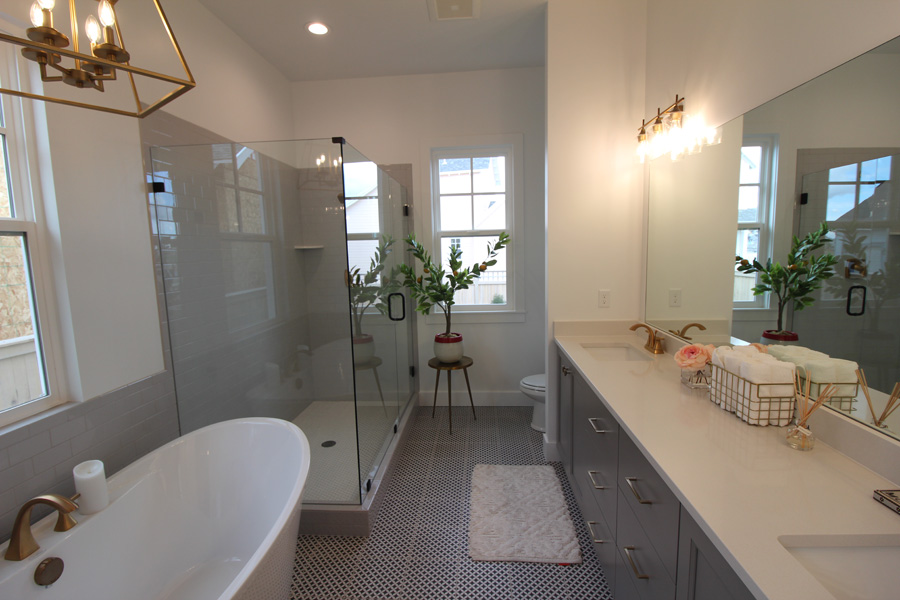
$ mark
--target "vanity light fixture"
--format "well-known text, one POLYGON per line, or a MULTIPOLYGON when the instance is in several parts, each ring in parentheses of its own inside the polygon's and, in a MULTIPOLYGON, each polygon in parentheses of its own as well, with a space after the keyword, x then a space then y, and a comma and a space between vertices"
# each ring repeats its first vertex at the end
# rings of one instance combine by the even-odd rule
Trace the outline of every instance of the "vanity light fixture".
POLYGON ((319 22, 312 22, 307 24, 307 28, 310 33, 317 35, 323 35, 327 34, 329 30, 327 26, 323 23, 319 22))
POLYGON ((642 121, 637 138, 638 142, 637 154, 642 164, 648 158, 654 159, 664 154, 669 154, 674 161, 686 154, 698 153, 703 146, 721 143, 721 133, 719 129, 707 126, 700 116, 687 116, 684 111, 685 98, 676 96, 675 102, 664 110, 658 109, 656 115, 642 121))
POLYGON ((0 32, 0 41, 23 47, 21 53, 27 59, 38 64, 42 82, 46 84, 61 82, 83 91, 78 100, 51 95, 58 87, 47 84, 40 94, 0 86, 0 93, 111 113, 142 118, 195 87, 195 82, 158 0, 152 0, 160 17, 162 26, 185 72, 185 79, 130 65, 131 54, 126 50, 115 8, 117 0, 97 0, 97 15, 90 14, 84 22, 83 35, 79 35, 79 21, 74 0, 68 0, 68 19, 57 19, 70 25, 65 33, 54 27, 54 9, 59 10, 55 0, 36 0, 30 8, 30 19, 33 26, 25 30, 26 39, 0 32), (134 111, 116 107, 108 95, 99 98, 93 94, 105 92, 105 84, 118 80, 119 71, 127 74, 135 106, 134 111), (141 100, 134 76, 176 85, 175 89, 151 103, 141 100), (81 47, 86 41, 90 48, 83 52, 81 47))

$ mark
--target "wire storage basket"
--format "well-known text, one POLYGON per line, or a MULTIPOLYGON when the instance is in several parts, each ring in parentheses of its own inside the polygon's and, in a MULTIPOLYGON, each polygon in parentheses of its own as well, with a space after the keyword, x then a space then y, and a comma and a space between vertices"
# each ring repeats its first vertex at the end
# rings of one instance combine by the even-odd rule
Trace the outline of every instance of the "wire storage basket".
POLYGON ((794 416, 795 400, 792 383, 755 383, 712 363, 712 375, 710 389, 710 399, 722 409, 733 413, 747 424, 765 426, 769 425, 784 426, 789 424, 794 416))
MULTIPOLYGON (((856 401, 859 390, 859 386, 858 382, 847 382, 843 383, 831 382, 818 382, 813 379, 810 382, 810 398, 817 398, 826 387, 830 385, 835 385, 837 392, 825 404, 844 412, 851 412, 856 409, 853 405, 856 401)), ((805 391, 806 379, 802 374, 800 380, 801 390, 805 391)))

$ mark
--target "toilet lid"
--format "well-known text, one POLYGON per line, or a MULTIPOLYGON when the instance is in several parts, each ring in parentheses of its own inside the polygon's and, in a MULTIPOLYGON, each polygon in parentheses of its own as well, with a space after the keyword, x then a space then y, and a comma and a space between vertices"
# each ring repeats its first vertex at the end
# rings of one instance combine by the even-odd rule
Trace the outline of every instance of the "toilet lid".
POLYGON ((524 386, 534 390, 545 391, 546 387, 546 374, 537 374, 528 376, 522 379, 521 384, 524 386))

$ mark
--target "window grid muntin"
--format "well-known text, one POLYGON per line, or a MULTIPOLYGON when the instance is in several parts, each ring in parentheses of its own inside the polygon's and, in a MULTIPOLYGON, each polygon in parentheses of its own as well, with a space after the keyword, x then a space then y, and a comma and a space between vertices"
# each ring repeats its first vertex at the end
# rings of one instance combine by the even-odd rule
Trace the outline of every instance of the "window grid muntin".
MULTIPOLYGON (((774 171, 776 147, 776 141, 773 136, 748 136, 741 147, 761 147, 760 172, 758 183, 739 183, 739 187, 759 187, 759 201, 757 207, 757 221, 741 221, 738 216, 736 239, 736 250, 742 231, 753 230, 758 230, 757 255, 757 260, 764 264, 771 254, 771 238, 769 224, 774 206, 772 200, 776 183, 774 171)), ((735 308, 749 309, 754 308, 767 308, 769 295, 752 296, 750 300, 737 300, 733 298, 733 304, 735 308)), ((754 280, 754 286, 760 281, 757 273, 754 280)), ((735 283, 740 275, 735 269, 735 283)))

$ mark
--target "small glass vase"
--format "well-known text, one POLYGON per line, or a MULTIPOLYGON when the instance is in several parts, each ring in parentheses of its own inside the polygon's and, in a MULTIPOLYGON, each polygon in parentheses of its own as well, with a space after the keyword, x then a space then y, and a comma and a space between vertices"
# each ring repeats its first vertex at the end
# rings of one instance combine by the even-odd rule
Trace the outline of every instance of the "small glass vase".
POLYGON ((706 365, 701 369, 681 369, 681 384, 692 389, 709 389, 711 378, 710 366, 706 365))
POLYGON ((814 449, 816 438, 808 427, 797 424, 793 424, 788 429, 786 436, 787 443, 791 448, 802 451, 808 451, 814 449))

